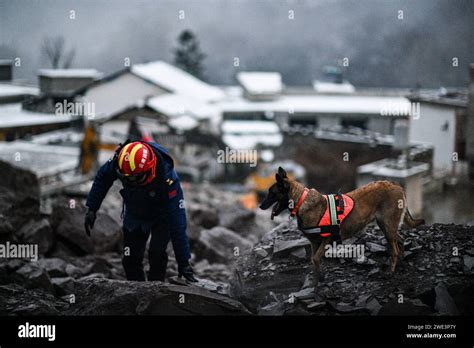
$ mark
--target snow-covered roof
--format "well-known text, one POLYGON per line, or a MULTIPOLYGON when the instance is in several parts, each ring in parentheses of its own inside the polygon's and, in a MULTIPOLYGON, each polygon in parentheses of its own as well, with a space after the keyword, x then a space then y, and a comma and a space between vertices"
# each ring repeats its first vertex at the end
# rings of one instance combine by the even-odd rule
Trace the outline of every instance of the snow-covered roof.
POLYGON ((18 140, 13 142, 0 142, 0 159, 21 168, 27 169, 35 173, 39 178, 57 174, 63 171, 72 169, 78 166, 79 156, 79 147, 50 145, 42 145, 35 143, 18 140))
POLYGON ((38 134, 31 136, 30 142, 37 144, 49 145, 56 144, 68 145, 75 144, 82 142, 84 136, 83 131, 77 128, 69 128, 67 129, 63 129, 55 130, 38 134))
POLYGON ((131 69, 132 73, 157 85, 171 92, 187 96, 206 101, 213 101, 221 99, 225 96, 222 90, 217 87, 208 84, 200 80, 188 73, 174 66, 162 61, 153 62, 133 65, 131 69))
POLYGON ((396 166, 396 162, 392 159, 384 159, 378 161, 372 162, 358 167, 357 170, 359 175, 364 174, 368 174, 379 177, 396 178, 405 178, 417 175, 423 174, 429 170, 429 165, 426 163, 417 162, 411 163, 408 168, 402 167, 400 168, 396 166))
POLYGON ((39 76, 42 76, 56 78, 99 78, 101 75, 101 73, 95 69, 40 69, 38 73, 39 76))
POLYGON ((351 84, 349 82, 337 83, 328 82, 316 80, 314 81, 313 82, 313 87, 317 92, 322 93, 352 93, 355 91, 355 87, 351 84))
POLYGON ((370 96, 348 95, 285 95, 275 100, 258 102, 249 100, 242 98, 235 98, 216 103, 216 106, 223 112, 253 112, 264 111, 291 113, 311 113, 334 114, 370 114, 377 115, 394 113, 398 111, 398 115, 409 113, 411 105, 408 99, 403 97, 390 97, 370 96))
POLYGON ((227 134, 222 136, 223 142, 228 146, 233 149, 253 149, 259 144, 266 146, 270 146, 275 147, 280 145, 283 141, 283 137, 281 134, 263 135, 239 135, 227 134))
POLYGON ((0 83, 0 98, 3 97, 10 97, 28 95, 38 95, 39 91, 39 89, 35 87, 30 87, 11 84, 4 83, 0 83))
POLYGON ((280 94, 282 90, 282 81, 281 74, 277 72, 239 72, 237 75, 237 79, 242 86, 249 94, 256 95, 273 95, 280 94))
POLYGON ((224 121, 221 125, 223 142, 228 146, 234 149, 250 149, 254 148, 259 144, 267 146, 277 146, 281 145, 283 138, 278 126, 275 122, 269 121, 245 121, 237 120, 235 121, 224 121))
POLYGON ((4 128, 21 127, 27 126, 48 124, 67 123, 72 120, 72 115, 62 115, 50 114, 35 112, 28 111, 22 109, 21 103, 10 104, 0 105, 0 128, 4 128))
POLYGON ((176 117, 184 115, 191 115, 199 119, 207 119, 215 117, 217 115, 218 111, 213 105, 193 97, 184 95, 170 93, 168 94, 164 94, 148 99, 147 106, 169 117, 176 117))
POLYGON ((275 134, 280 133, 279 127, 275 122, 269 121, 254 121, 234 120, 229 121, 223 121, 221 127, 223 133, 244 134, 275 134))
POLYGON ((184 115, 172 119, 168 122, 169 126, 170 126, 175 129, 185 131, 190 130, 197 127, 199 123, 196 119, 188 115, 184 115))

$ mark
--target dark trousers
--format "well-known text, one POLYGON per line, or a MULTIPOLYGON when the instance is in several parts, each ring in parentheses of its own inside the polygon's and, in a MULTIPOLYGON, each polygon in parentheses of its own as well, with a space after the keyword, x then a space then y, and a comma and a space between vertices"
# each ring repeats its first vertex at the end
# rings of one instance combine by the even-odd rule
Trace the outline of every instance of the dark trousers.
POLYGON ((156 221, 149 221, 125 216, 123 227, 124 241, 124 254, 122 262, 128 280, 143 281, 146 279, 143 267, 143 261, 147 241, 151 234, 148 256, 150 267, 148 275, 148 280, 153 281, 164 281, 165 279, 168 257, 166 249, 170 239, 168 228, 156 221))

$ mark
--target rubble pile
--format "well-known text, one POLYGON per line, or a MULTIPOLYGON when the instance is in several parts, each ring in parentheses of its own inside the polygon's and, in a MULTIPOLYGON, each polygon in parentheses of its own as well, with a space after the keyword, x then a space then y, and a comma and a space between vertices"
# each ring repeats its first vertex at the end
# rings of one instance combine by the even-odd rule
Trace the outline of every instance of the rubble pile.
MULTIPOLYGON (((405 239, 405 251, 395 276, 386 275, 389 257, 386 242, 376 227, 369 227, 367 231, 346 242, 364 245, 366 258, 362 261, 347 259, 323 259, 322 266, 325 276, 319 287, 318 298, 313 296, 309 243, 296 228, 294 222, 279 216, 275 222, 270 220, 268 212, 246 210, 239 204, 238 195, 207 184, 184 187, 193 267, 201 280, 198 285, 190 286, 177 276, 177 266, 170 246, 167 282, 126 282, 121 260, 122 242, 120 217, 122 206, 118 185, 113 186, 102 206, 90 239, 83 231, 84 203, 90 184, 76 187, 45 202, 40 199, 37 180, 32 174, 0 162, 4 175, 0 188, 0 243, 38 244, 39 260, 0 257, 0 315, 30 315, 175 314, 209 314, 310 315, 472 314, 474 261, 473 228, 468 226, 450 225, 421 226, 417 229, 401 230, 405 239), (182 294, 187 299, 180 303, 182 294)), ((149 266, 145 255, 145 270, 149 266)))
MULTIPOLYGON (((87 237, 84 231, 85 198, 91 183, 69 188, 65 194, 44 201, 40 199, 38 184, 33 174, 0 162, 7 179, 0 186, 0 239, 2 243, 38 244, 39 260, 0 258, 0 314, 93 314, 108 308, 110 315, 115 305, 101 307, 89 298, 86 307, 79 307, 80 302, 90 296, 94 297, 107 289, 117 287, 117 296, 110 299, 108 303, 116 301, 116 306, 126 311, 122 300, 128 303, 131 299, 123 300, 121 296, 127 294, 153 294, 148 310, 141 301, 139 313, 158 314, 161 303, 168 309, 162 313, 172 313, 176 293, 188 293, 194 301, 187 301, 189 306, 181 306, 179 313, 196 313, 200 309, 207 314, 248 313, 245 309, 227 296, 228 286, 236 258, 242 253, 247 252, 266 230, 265 223, 260 226, 256 213, 243 209, 236 194, 217 190, 208 185, 189 188, 185 193, 190 243, 193 251, 192 260, 195 271, 202 280, 198 286, 191 288, 177 279, 177 268, 171 245, 169 249, 169 264, 167 276, 174 287, 162 284, 143 288, 138 284, 126 282, 121 259, 122 243, 121 222, 122 202, 119 182, 112 187, 99 212, 91 237, 87 237), (78 300, 72 307, 71 294, 78 300), (96 292, 91 294, 91 283, 96 292), (100 279, 102 283, 93 282, 100 279)), ((148 269, 148 262, 146 254, 144 264, 148 269)), ((130 314, 138 314, 130 306, 130 314)))
POLYGON ((400 233, 405 239, 403 256, 399 258, 396 274, 389 273, 389 254, 386 241, 378 227, 369 226, 366 232, 343 242, 364 245, 364 259, 336 258, 323 258, 321 265, 324 276, 318 287, 318 298, 315 298, 312 280, 309 243, 296 228, 294 222, 290 221, 281 224, 265 235, 250 252, 237 260, 236 269, 231 282, 230 294, 248 307, 252 312, 264 315, 300 314, 305 315, 413 315, 432 314, 465 315, 474 313, 474 269, 473 265, 474 247, 472 226, 434 224, 433 226, 421 226, 415 229, 402 229, 400 233))

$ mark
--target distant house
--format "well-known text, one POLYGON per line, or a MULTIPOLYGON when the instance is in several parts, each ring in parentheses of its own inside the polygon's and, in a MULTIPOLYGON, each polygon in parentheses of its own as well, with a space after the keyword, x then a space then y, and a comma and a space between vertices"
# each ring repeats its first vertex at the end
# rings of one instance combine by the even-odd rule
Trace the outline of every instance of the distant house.
POLYGON ((303 92, 283 93, 277 98, 273 100, 257 101, 247 98, 243 95, 237 95, 235 88, 232 96, 216 104, 221 111, 224 120, 271 120, 277 122, 282 129, 294 126, 303 126, 324 129, 333 129, 337 127, 356 127, 384 134, 393 134, 394 123, 397 118, 407 118, 410 113, 410 104, 408 99, 400 96, 384 96, 360 94, 323 94, 303 92))
POLYGON ((12 103, 0 105, 0 141, 12 141, 27 135, 32 135, 63 128, 68 128, 73 120, 72 116, 64 115, 48 114, 28 111, 23 109, 21 103, 12 103))
MULTIPOLYGON (((180 100, 197 100, 203 102, 212 102, 224 97, 224 93, 219 88, 212 86, 173 66, 161 61, 134 65, 104 78, 88 86, 84 87, 82 91, 77 91, 82 95, 81 102, 94 103, 96 112, 95 119, 102 120, 118 117, 131 110, 147 107, 147 100, 165 94, 176 94, 185 97, 180 100)), ((176 107, 186 107, 178 105, 176 107)))
POLYGON ((8 60, 0 60, 0 141, 12 141, 25 136, 68 127, 73 119, 69 116, 57 115, 53 113, 42 113, 23 109, 22 102, 29 99, 37 97, 40 93, 39 89, 35 87, 25 86, 19 84, 13 78, 13 62, 8 60))
POLYGON ((419 103, 419 113, 418 117, 410 117, 409 137, 410 141, 423 142, 433 144, 434 149, 433 164, 433 169, 441 172, 454 173, 459 170, 464 170, 466 157, 466 143, 467 111, 468 99, 467 92, 463 90, 451 90, 441 89, 437 91, 424 91, 408 96, 413 103, 419 103))
POLYGON ((20 102, 29 97, 38 95, 39 91, 36 87, 25 86, 20 84, 13 79, 13 62, 10 60, 0 60, 0 104, 20 102))
POLYGON ((67 108, 68 114, 76 114, 80 115, 87 112, 80 109, 73 104, 76 97, 76 91, 85 86, 99 79, 103 75, 94 69, 39 69, 38 74, 39 92, 37 96, 26 99, 23 103, 23 108, 32 112, 55 113, 65 113, 67 108), (62 109, 58 108, 58 103, 60 104, 62 109), (65 106, 67 103, 68 107, 65 106))
POLYGON ((239 72, 237 75, 237 79, 242 87, 244 92, 244 96, 248 99, 257 101, 262 100, 270 100, 278 98, 281 94, 283 89, 281 74, 277 72, 239 72))

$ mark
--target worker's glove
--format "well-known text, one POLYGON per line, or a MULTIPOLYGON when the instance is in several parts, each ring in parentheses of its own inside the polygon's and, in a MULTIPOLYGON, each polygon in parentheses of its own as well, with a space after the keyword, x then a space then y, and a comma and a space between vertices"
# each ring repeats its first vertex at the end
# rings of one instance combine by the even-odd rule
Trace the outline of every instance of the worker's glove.
POLYGON ((91 234, 91 231, 93 228, 96 218, 96 212, 89 209, 88 209, 85 216, 85 231, 88 236, 92 235, 91 234))
POLYGON ((191 266, 187 261, 185 264, 178 265, 178 274, 180 277, 184 277, 187 281, 192 282, 198 282, 198 281, 194 276, 194 272, 191 266))

